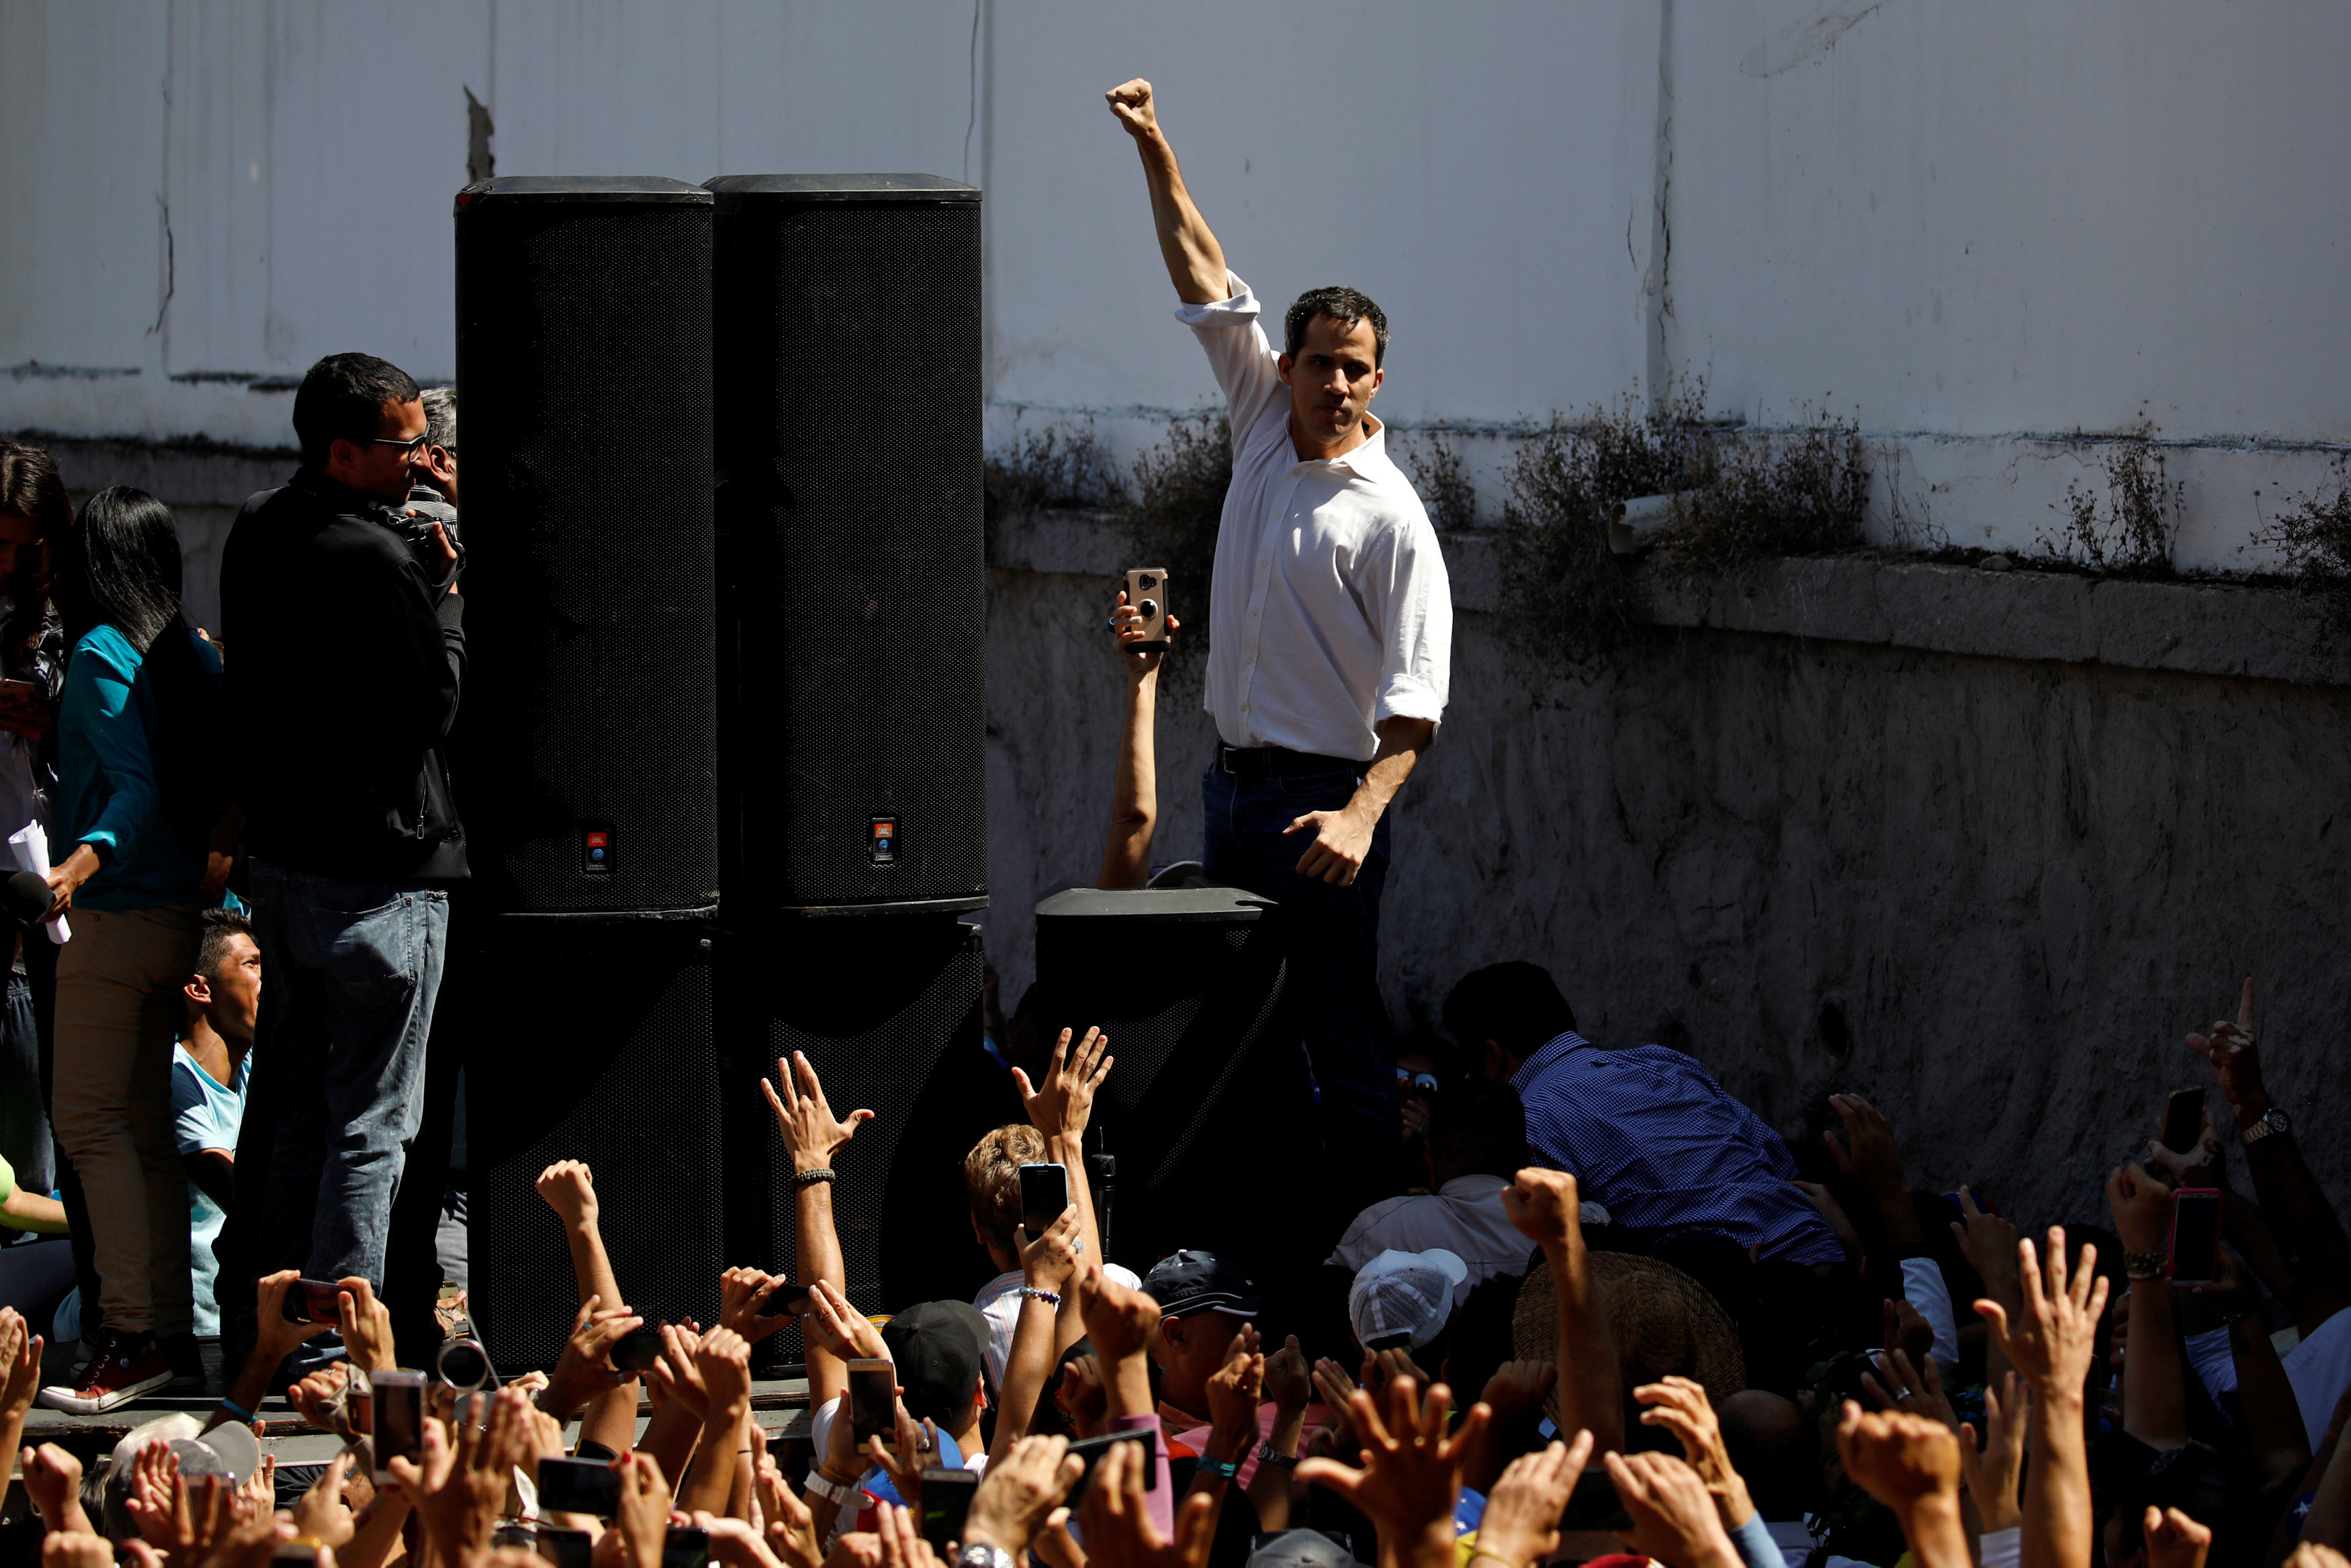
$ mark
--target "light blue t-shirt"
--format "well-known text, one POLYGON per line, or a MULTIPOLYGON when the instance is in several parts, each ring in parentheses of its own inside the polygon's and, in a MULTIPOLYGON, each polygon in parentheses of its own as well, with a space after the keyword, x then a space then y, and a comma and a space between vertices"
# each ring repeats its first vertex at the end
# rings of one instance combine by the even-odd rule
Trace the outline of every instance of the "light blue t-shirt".
MULTIPOLYGON (((176 1148, 184 1158, 210 1148, 235 1151, 249 1086, 250 1053, 235 1065, 233 1085, 221 1085, 179 1044, 173 1046, 172 1100, 176 1148)), ((190 1252, 196 1334, 209 1335, 220 1333, 220 1316, 215 1300, 216 1261, 213 1246, 223 1226, 226 1212, 191 1181, 190 1197, 192 1220, 190 1252)))

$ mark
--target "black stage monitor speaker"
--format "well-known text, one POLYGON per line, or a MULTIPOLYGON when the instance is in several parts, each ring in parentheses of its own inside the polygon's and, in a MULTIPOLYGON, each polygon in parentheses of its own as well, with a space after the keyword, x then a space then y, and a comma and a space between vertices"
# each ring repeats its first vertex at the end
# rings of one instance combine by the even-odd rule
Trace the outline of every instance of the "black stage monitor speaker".
POLYGON ((716 178, 721 567, 723 884, 730 914, 887 909, 956 911, 985 904, 981 217, 977 189, 923 175, 771 175, 716 178))
POLYGON ((894 1311, 919 1300, 970 1295, 995 1272, 973 1236, 960 1174, 964 1155, 988 1128, 1025 1117, 1009 1075, 981 1045, 978 1013, 984 969, 977 929, 950 917, 927 915, 794 922, 726 937, 721 955, 730 1051, 727 1137, 734 1259, 796 1277, 793 1170, 758 1081, 795 1051, 806 1054, 837 1118, 862 1108, 877 1112, 834 1157, 831 1198, 851 1302, 865 1312, 894 1311))
POLYGON ((529 914, 706 909, 717 897, 711 270, 713 200, 704 188, 655 178, 516 177, 471 184, 456 196, 457 361, 463 431, 461 507, 470 654, 453 784, 474 848, 473 870, 491 905, 529 914))
POLYGON ((1203 1248, 1240 1256, 1264 1285, 1301 1242, 1297 1217, 1310 1207, 1296 1185, 1310 1179, 1320 1145, 1301 1044, 1282 1007, 1286 932, 1272 901, 1234 888, 1123 890, 1071 889, 1037 905, 1038 1033, 1048 1047, 1061 1029, 1102 1028, 1115 1062, 1093 1112, 1104 1148, 1116 1162, 1108 1255, 1141 1272, 1178 1247, 1203 1248))
POLYGON ((717 1321, 724 1222, 721 1094, 710 930, 697 922, 506 920, 452 958, 435 1027, 460 1033, 465 1047, 470 1295, 473 1316, 501 1374, 552 1366, 565 1343, 580 1302, 561 1220, 535 1190, 539 1173, 560 1158, 584 1159, 593 1170, 602 1236, 622 1295, 650 1323, 717 1321))

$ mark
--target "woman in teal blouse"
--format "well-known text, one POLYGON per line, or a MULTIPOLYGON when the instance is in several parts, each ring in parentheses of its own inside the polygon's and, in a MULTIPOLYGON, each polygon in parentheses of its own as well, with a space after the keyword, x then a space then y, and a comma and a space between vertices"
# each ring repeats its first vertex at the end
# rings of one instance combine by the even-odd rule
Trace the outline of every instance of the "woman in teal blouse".
POLYGON ((226 788, 217 758, 219 654, 180 616, 181 556, 170 510, 144 492, 115 486, 92 496, 59 552, 53 590, 71 646, 58 718, 58 792, 53 820, 55 913, 70 912, 71 938, 59 955, 53 1110, 57 1133, 88 1193, 103 1319, 92 1361, 76 1386, 44 1389, 43 1403, 78 1413, 99 1413, 194 1371, 187 1187, 174 1142, 171 1102, 172 1048, 197 948, 200 909, 219 896, 208 880, 206 844, 226 788))

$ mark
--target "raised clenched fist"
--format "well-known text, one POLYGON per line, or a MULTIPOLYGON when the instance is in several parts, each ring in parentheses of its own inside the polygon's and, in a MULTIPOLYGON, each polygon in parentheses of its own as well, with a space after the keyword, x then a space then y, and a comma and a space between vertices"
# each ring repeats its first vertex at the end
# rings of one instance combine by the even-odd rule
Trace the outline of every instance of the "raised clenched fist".
POLYGON ((1138 78, 1110 89, 1105 96, 1113 115, 1131 134, 1141 140, 1155 134, 1157 130, 1151 83, 1138 78))

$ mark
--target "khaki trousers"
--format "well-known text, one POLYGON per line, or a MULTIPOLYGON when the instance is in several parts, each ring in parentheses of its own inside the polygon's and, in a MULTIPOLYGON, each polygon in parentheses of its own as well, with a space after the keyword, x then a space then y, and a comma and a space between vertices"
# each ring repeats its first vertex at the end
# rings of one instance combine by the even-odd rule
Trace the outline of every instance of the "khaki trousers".
POLYGON ((87 1196, 104 1323, 110 1331, 170 1334, 193 1331, 188 1187, 175 1142, 171 1093, 173 1043, 186 1005, 181 989, 193 974, 201 913, 192 906, 132 911, 71 910, 72 940, 59 950, 52 1114, 57 1140, 72 1162, 87 1196))

